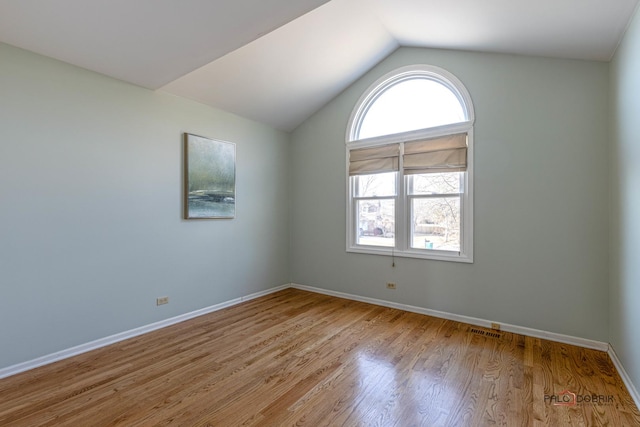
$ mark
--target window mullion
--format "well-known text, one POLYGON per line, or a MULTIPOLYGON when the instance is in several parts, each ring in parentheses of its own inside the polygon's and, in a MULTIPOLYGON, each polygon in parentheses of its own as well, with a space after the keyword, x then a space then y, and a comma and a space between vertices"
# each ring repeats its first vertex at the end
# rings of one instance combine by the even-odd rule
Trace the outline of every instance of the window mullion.
POLYGON ((404 144, 400 143, 399 167, 397 185, 396 208, 396 250, 404 251, 408 248, 407 244, 410 231, 407 228, 407 199, 406 195, 407 193, 405 177, 403 171, 403 166, 404 144))

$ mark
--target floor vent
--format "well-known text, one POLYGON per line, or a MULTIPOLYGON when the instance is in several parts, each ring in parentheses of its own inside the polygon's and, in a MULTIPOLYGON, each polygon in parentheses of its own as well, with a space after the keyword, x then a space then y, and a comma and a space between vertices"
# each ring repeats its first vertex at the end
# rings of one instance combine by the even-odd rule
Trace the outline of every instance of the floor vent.
POLYGON ((471 332, 475 334, 494 338, 500 338, 501 334, 496 332, 492 332, 479 329, 471 328, 470 331, 471 332))

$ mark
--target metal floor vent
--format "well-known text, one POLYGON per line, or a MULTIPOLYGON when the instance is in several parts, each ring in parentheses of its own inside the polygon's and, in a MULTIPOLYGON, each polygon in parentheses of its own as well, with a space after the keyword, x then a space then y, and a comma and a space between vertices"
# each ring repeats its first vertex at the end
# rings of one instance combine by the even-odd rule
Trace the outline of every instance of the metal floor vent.
POLYGON ((493 332, 472 328, 469 331, 475 334, 494 338, 500 338, 501 334, 497 332, 493 332))

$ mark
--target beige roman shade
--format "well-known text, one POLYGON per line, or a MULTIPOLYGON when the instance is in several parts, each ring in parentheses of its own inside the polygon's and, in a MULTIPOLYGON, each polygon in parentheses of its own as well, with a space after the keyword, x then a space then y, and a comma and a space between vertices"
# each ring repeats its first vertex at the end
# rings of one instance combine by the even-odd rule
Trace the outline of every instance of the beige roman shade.
POLYGON ((404 175, 415 174, 447 172, 466 171, 467 165, 467 133, 449 135, 432 139, 413 141, 404 143, 403 171, 404 175))
POLYGON ((357 175, 399 171, 399 162, 400 144, 390 144, 381 146, 359 149, 350 150, 349 165, 349 176, 357 175))

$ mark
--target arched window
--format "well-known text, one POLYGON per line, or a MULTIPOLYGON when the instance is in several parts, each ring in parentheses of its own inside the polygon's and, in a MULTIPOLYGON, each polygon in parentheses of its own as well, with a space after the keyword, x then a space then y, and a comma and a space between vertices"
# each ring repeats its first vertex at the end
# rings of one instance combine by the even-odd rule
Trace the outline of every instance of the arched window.
POLYGON ((347 166, 348 178, 347 251, 468 262, 473 262, 473 134, 474 112, 468 91, 456 77, 441 68, 423 65, 400 68, 379 79, 361 97, 352 113, 347 131, 347 166))

